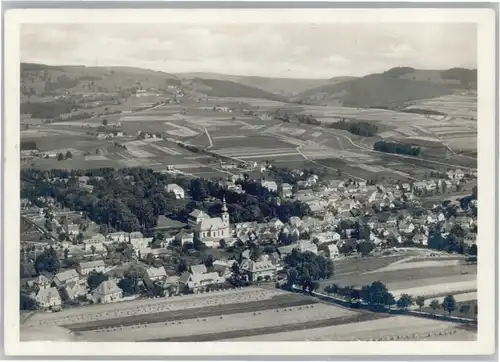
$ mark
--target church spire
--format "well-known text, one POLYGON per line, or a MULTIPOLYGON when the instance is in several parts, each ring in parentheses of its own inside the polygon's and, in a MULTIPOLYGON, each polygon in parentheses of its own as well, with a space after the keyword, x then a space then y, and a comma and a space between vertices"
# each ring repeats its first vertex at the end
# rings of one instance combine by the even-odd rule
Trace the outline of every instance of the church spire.
POLYGON ((227 208, 225 196, 224 195, 223 200, 222 212, 228 212, 228 209, 227 208))

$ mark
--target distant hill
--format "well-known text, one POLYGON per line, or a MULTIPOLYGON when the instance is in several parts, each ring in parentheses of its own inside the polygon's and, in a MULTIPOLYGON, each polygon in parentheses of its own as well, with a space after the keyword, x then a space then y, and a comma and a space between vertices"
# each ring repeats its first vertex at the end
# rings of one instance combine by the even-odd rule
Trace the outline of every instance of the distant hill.
POLYGON ((282 78, 251 76, 242 76, 213 73, 203 73, 187 73, 177 74, 178 77, 182 79, 192 79, 196 78, 229 81, 237 83, 251 87, 258 88, 269 93, 272 93, 283 96, 293 96, 312 88, 314 88, 330 84, 334 84, 343 81, 354 79, 354 77, 336 77, 329 79, 313 79, 291 78, 282 78))
POLYGON ((446 70, 421 70, 408 67, 398 67, 379 74, 373 74, 307 90, 292 99, 292 101, 327 104, 338 104, 352 107, 367 108, 371 107, 397 109, 402 108, 407 103, 415 100, 436 97, 452 93, 457 90, 472 89, 477 89, 477 70, 457 68, 446 70))
POLYGON ((195 78, 194 78, 188 82, 183 83, 183 86, 187 86, 190 90, 210 96, 215 97, 236 97, 255 98, 279 101, 285 100, 283 97, 260 89, 235 82, 226 80, 195 78))
POLYGON ((98 67, 76 66, 53 66, 29 63, 21 63, 21 93, 27 95, 36 95, 40 96, 56 94, 66 90, 72 90, 91 93, 96 92, 110 93, 128 90, 141 87, 146 88, 166 88, 170 85, 179 85, 181 82, 177 76, 163 72, 131 67, 98 67))

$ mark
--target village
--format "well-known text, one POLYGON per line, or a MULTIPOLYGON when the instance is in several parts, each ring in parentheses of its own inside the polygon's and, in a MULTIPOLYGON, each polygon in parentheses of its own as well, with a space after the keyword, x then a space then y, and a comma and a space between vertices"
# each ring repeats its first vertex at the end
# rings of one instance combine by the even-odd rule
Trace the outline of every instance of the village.
MULTIPOLYGON (((416 183, 388 182, 383 185, 351 180, 322 180, 315 174, 294 185, 261 179, 259 184, 282 200, 295 200, 310 206, 312 216, 292 216, 285 223, 276 217, 263 223, 253 222, 231 223, 225 197, 221 200, 222 204, 220 215, 213 217, 200 210, 193 210, 184 223, 160 215, 153 235, 144 235, 140 232, 107 231, 106 227, 89 220, 80 212, 63 208, 52 197, 39 197, 36 206, 30 200, 21 199, 22 221, 28 231, 22 232, 21 249, 21 304, 25 303, 24 309, 54 311, 81 305, 109 303, 148 298, 167 298, 184 294, 193 294, 234 288, 237 273, 238 287, 258 285, 280 286, 287 278, 286 257, 294 250, 320 255, 335 262, 360 259, 380 259, 398 252, 399 248, 445 251, 454 254, 475 254, 477 229, 476 174, 451 169, 439 178, 416 183), (422 207, 431 201, 432 207, 422 207), (469 203, 464 201, 470 193, 469 203)), ((177 200, 190 199, 189 193, 177 184, 167 184, 164 189, 177 200)), ((92 192, 92 179, 99 177, 79 176, 78 181, 82 189, 92 192)), ((223 187, 244 193, 235 181, 219 181, 223 187)))

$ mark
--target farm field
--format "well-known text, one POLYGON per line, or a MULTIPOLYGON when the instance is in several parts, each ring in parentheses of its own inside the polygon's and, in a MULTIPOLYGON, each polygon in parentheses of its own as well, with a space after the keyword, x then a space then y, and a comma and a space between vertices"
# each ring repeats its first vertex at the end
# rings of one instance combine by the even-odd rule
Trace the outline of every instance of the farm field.
POLYGON ((407 108, 410 109, 419 109, 432 110, 444 113, 450 116, 455 117, 472 118, 475 120, 477 117, 477 93, 473 92, 468 93, 464 92, 463 94, 457 94, 447 95, 430 99, 426 99, 415 101, 413 105, 407 108))
MULTIPOLYGON (((248 330, 279 327, 285 330, 290 324, 317 322, 352 316, 357 313, 342 308, 321 303, 303 304, 297 306, 291 305, 286 308, 277 308, 271 304, 265 309, 258 311, 251 311, 242 313, 220 314, 201 316, 196 314, 186 315, 184 319, 176 321, 164 321, 149 324, 138 331, 132 326, 121 329, 108 332, 96 331, 80 332, 85 339, 91 341, 98 341, 104 338, 108 341, 178 341, 180 336, 182 341, 199 341, 198 336, 206 336, 202 340, 207 341, 206 335, 212 335, 211 340, 217 340, 220 333, 241 333, 246 334, 248 330), (139 333, 134 333, 134 328, 139 333)), ((208 312, 215 308, 206 308, 208 312)), ((245 303, 239 308, 244 309, 245 303)))
MULTIPOLYGON (((331 280, 320 281, 320 289, 332 284, 343 286, 351 285, 357 287, 369 284, 375 281, 380 281, 387 285, 388 289, 397 297, 404 293, 416 296, 424 296, 429 299, 444 294, 442 293, 459 294, 465 292, 470 293, 477 290, 477 266, 466 264, 457 260, 435 260, 414 261, 404 258, 398 259, 394 256, 389 258, 384 266, 369 268, 371 269, 356 273, 355 269, 349 272, 339 271, 336 263, 336 275, 331 280)), ((370 265, 369 260, 363 263, 370 265)))
POLYGON ((300 340, 313 341, 351 341, 362 340, 366 341, 383 340, 428 340, 439 339, 445 336, 453 336, 452 340, 458 340, 457 336, 460 336, 460 340, 477 340, 477 334, 470 331, 466 332, 457 325, 453 323, 413 317, 407 316, 392 316, 387 318, 365 321, 355 323, 336 325, 327 327, 255 336, 226 339, 233 341, 296 341, 300 340))

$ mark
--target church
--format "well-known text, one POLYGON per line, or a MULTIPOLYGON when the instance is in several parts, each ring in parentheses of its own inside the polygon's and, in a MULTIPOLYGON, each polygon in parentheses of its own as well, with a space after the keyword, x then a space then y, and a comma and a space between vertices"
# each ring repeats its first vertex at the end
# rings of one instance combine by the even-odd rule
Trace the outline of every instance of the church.
POLYGON ((223 200, 222 212, 221 217, 211 217, 202 211, 200 210, 195 210, 188 215, 188 224, 194 232, 194 237, 200 240, 208 247, 216 247, 221 239, 227 239, 231 237, 231 231, 228 211, 225 198, 223 200))

